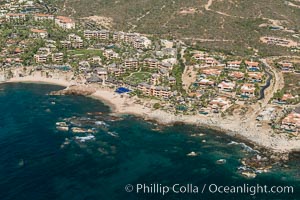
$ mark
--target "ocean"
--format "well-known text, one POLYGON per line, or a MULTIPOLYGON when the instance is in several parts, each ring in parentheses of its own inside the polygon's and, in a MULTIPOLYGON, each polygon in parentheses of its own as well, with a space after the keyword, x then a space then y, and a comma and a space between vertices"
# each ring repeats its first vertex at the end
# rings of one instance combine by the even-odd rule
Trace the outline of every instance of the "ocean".
POLYGON ((288 167, 274 167, 267 173, 258 174, 256 178, 246 178, 240 174, 238 168, 242 165, 241 159, 256 153, 249 147, 231 137, 215 131, 189 125, 178 124, 171 126, 163 126, 129 115, 118 117, 112 116, 110 108, 100 101, 91 98, 79 96, 48 96, 49 92, 62 89, 63 87, 43 84, 19 83, 0 84, 0 200, 122 200, 149 199, 153 200, 164 199, 225 199, 300 199, 300 183, 299 160, 293 160, 287 163, 288 167), (293 186, 293 194, 282 193, 262 192, 256 194, 250 188, 258 185, 269 187, 276 186, 281 189, 285 186, 293 186), (59 129, 57 122, 66 123, 70 130, 59 129), (236 193, 232 189, 238 186, 243 187, 243 192, 236 193), (224 186, 231 187, 230 193, 225 191, 224 186), (77 128, 85 133, 74 133, 77 128), (249 192, 244 192, 247 187, 249 192))

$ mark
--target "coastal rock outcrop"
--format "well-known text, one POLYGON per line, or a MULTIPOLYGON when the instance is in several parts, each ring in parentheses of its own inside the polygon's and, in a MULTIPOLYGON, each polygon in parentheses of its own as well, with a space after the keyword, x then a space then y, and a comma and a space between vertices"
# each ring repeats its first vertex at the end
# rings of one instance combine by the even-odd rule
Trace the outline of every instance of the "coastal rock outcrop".
POLYGON ((80 85, 76 86, 70 86, 65 89, 57 91, 53 91, 48 95, 78 95, 87 96, 91 95, 96 92, 96 89, 93 88, 88 86, 83 85, 80 85))

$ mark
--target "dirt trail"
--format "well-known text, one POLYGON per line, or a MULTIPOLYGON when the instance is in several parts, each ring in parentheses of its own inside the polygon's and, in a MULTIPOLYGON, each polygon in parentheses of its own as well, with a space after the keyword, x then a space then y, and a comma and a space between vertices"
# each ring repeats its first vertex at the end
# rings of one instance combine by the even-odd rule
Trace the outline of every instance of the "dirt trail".
POLYGON ((287 5, 297 8, 300 8, 300 5, 295 4, 291 2, 287 2, 287 5))
POLYGON ((234 16, 220 11, 212 10, 210 7, 212 6, 213 0, 208 0, 207 4, 204 5, 205 10, 208 11, 214 12, 220 15, 228 17, 232 17, 237 18, 244 19, 244 17, 238 16, 234 16))
POLYGON ((212 6, 213 0, 208 0, 207 4, 205 6, 206 11, 207 10, 212 10, 210 8, 211 4, 212 6))
POLYGON ((186 66, 184 71, 182 75, 182 81, 184 90, 188 92, 189 88, 190 85, 194 82, 195 82, 197 74, 197 73, 198 72, 194 71, 193 66, 186 66))

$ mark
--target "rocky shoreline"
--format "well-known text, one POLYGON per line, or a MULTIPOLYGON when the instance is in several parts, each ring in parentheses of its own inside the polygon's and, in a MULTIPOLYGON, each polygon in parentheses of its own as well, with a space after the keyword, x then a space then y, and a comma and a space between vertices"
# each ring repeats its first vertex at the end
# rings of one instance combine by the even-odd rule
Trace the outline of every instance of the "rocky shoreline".
POLYGON ((217 118, 213 116, 198 116, 176 115, 159 109, 155 110, 149 107, 145 106, 146 101, 133 97, 133 98, 115 94, 113 90, 94 85, 86 84, 79 84, 73 81, 68 80, 66 75, 62 75, 60 79, 52 79, 33 74, 30 76, 12 78, 6 82, 33 82, 54 84, 58 84, 66 87, 66 89, 58 91, 54 91, 49 95, 81 95, 95 98, 100 100, 109 105, 113 113, 118 114, 116 115, 130 114, 140 117, 146 120, 154 121, 165 125, 177 123, 190 124, 207 128, 222 132, 236 139, 240 139, 245 141, 256 149, 266 149, 261 152, 273 152, 270 154, 275 154, 284 155, 281 160, 288 160, 285 158, 289 157, 289 153, 299 152, 300 146, 298 140, 294 139, 291 140, 288 136, 280 135, 273 135, 271 129, 259 128, 255 126, 255 120, 242 121, 239 119, 230 117, 228 118, 217 118), (142 104, 135 102, 140 100, 142 104))
POLYGON ((74 95, 85 96, 89 96, 96 92, 96 91, 97 90, 90 87, 82 86, 77 87, 79 86, 70 86, 62 90, 57 91, 53 91, 48 94, 51 95, 74 95))
MULTIPOLYGON (((274 166, 287 167, 287 162, 292 159, 297 158, 294 156, 291 158, 290 154, 295 155, 299 154, 300 156, 300 151, 278 152, 270 150, 265 147, 256 144, 252 141, 244 137, 233 132, 228 132, 228 131, 216 126, 204 125, 200 124, 196 126, 203 127, 210 129, 215 130, 221 133, 226 133, 230 137, 232 137, 235 141, 239 141, 239 144, 243 144, 247 147, 252 149, 258 153, 255 155, 241 160, 243 173, 248 170, 251 176, 252 173, 262 173, 267 172, 274 166)), ((71 86, 63 90, 55 91, 51 92, 50 95, 75 95, 86 96, 90 96, 97 91, 86 86, 71 86)), ((147 121, 159 124, 163 126, 177 124, 187 124, 184 122, 176 121, 165 123, 147 116, 135 116, 140 117, 147 121)), ((117 113, 113 113, 113 115, 121 115, 117 113)))

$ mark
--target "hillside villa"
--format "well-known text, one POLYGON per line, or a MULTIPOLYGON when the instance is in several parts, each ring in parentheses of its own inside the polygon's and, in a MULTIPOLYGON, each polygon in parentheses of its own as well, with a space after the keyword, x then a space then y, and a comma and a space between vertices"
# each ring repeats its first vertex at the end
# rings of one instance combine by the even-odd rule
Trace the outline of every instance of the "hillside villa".
POLYGON ((241 96, 243 97, 247 97, 252 98, 250 97, 255 97, 255 86, 254 84, 250 84, 246 83, 247 84, 243 84, 241 88, 241 96))

